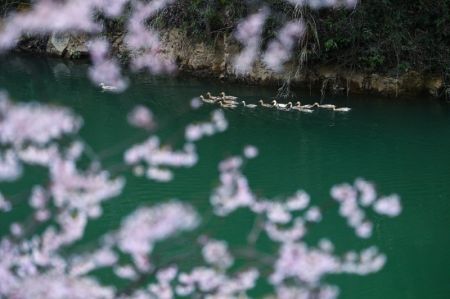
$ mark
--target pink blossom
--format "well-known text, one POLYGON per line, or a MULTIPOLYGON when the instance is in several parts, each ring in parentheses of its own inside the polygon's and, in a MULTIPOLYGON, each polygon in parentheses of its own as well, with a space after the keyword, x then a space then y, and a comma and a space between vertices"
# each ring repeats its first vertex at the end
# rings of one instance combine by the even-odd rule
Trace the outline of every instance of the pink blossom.
POLYGON ((130 265, 126 265, 124 266, 115 266, 114 269, 114 273, 119 277, 125 279, 132 280, 136 279, 138 275, 135 269, 130 265))
POLYGON ((11 150, 8 150, 2 154, 0 152, 0 181, 13 181, 19 178, 22 174, 22 167, 15 153, 11 150))
POLYGON ((191 108, 195 110, 200 108, 203 104, 203 103, 198 97, 194 97, 196 98, 191 99, 190 104, 191 108))
POLYGON ((7 200, 5 198, 1 192, 0 194, 0 211, 7 212, 9 212, 12 208, 12 207, 11 203, 7 200))
POLYGON ((34 103, 29 103, 13 104, 4 102, 0 107, 0 114, 4 116, 0 119, 0 142, 3 144, 11 144, 18 147, 27 141, 39 145, 44 145, 51 140, 59 138, 65 135, 77 133, 82 123, 81 119, 75 116, 69 109, 34 103))
POLYGON ((288 61, 291 57, 293 49, 297 40, 304 34, 305 30, 305 25, 300 21, 292 21, 285 24, 284 26, 279 32, 276 38, 270 42, 265 53, 264 52, 263 59, 264 63, 271 69, 277 72, 282 72, 284 63, 288 61))
POLYGON ((252 159, 257 157, 259 153, 258 149, 254 146, 250 145, 246 145, 248 146, 244 147, 244 157, 248 159, 252 159))
POLYGON ((202 254, 204 259, 207 263, 211 265, 216 266, 221 269, 226 269, 230 267, 233 263, 233 258, 230 254, 228 250, 228 245, 225 241, 212 240, 208 240, 204 245, 202 249, 202 254))
POLYGON ((374 205, 374 209, 377 213, 391 217, 395 217, 399 215, 401 213, 402 209, 399 196, 397 195, 392 195, 387 197, 379 198, 374 205))
POLYGON ((130 254, 135 260, 139 260, 141 256, 146 256, 152 251, 154 243, 167 238, 181 231, 188 231, 193 229, 198 225, 199 221, 197 213, 188 205, 173 201, 153 207, 138 209, 125 219, 116 237, 119 248, 125 253, 130 254))
POLYGON ((370 238, 372 234, 373 228, 372 222, 367 219, 363 208, 367 208, 371 207, 376 213, 387 215, 391 217, 399 216, 401 209, 400 198, 396 195, 392 195, 388 197, 377 198, 377 194, 373 184, 358 177, 355 181, 354 187, 348 184, 334 185, 330 192, 331 196, 340 203, 339 212, 347 221, 348 225, 355 229, 356 235, 361 238, 370 238))
POLYGON ((153 113, 146 107, 142 105, 137 105, 128 115, 128 122, 133 126, 140 128, 148 129, 152 129, 155 125, 153 118, 153 113))
POLYGON ((172 180, 173 178, 173 174, 170 170, 157 168, 158 167, 149 167, 146 174, 148 179, 152 179, 156 181, 163 182, 168 182, 172 180))
POLYGON ((89 69, 89 75, 92 81, 99 85, 104 84, 110 86, 109 90, 117 92, 123 91, 127 86, 127 81, 121 74, 121 69, 116 60, 109 57, 109 44, 106 40, 102 39, 95 39, 89 42, 89 48, 91 56, 92 65, 89 69))
POLYGON ((269 10, 267 8, 263 8, 258 12, 249 16, 238 24, 235 34, 236 39, 242 44, 243 44, 244 48, 233 60, 233 65, 235 69, 238 74, 244 74, 248 72, 251 68, 255 60, 258 56, 261 42, 261 36, 263 31, 263 27, 267 18, 269 14, 269 10))

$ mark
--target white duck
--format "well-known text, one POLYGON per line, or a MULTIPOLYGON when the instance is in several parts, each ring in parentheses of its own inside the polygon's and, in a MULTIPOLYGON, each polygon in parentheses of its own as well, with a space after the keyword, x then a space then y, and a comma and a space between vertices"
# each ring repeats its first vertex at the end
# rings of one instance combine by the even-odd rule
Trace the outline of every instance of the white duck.
POLYGON ((98 85, 103 89, 101 90, 108 90, 110 91, 119 89, 115 86, 113 86, 105 85, 103 82, 98 85))
POLYGON ((200 95, 200 99, 204 102, 207 103, 212 104, 216 102, 216 100, 208 99, 207 99, 202 95, 200 95))
POLYGON ((302 105, 301 107, 301 102, 297 101, 295 106, 292 106, 291 110, 292 109, 297 110, 303 112, 310 113, 314 112, 314 110, 306 108, 305 109, 302 105))
POLYGON ((272 102, 273 106, 274 106, 279 110, 290 110, 292 107, 292 102, 288 102, 287 104, 279 103, 278 104, 276 100, 273 100, 272 102))
POLYGON ((272 104, 268 104, 263 102, 263 100, 259 100, 258 102, 262 107, 271 108, 275 106, 272 104))
POLYGON ((241 103, 244 107, 249 108, 256 108, 257 106, 258 105, 252 104, 246 104, 246 103, 245 101, 241 101, 241 103))
POLYGON ((320 108, 329 109, 333 109, 333 111, 336 107, 335 105, 331 104, 325 104, 317 106, 320 108))
POLYGON ((337 108, 333 109, 334 111, 339 112, 348 112, 352 109, 348 107, 339 107, 341 108, 337 108))
POLYGON ((319 103, 315 102, 314 104, 310 104, 304 105, 301 107, 308 109, 313 109, 315 107, 320 107, 319 103))
POLYGON ((234 96, 226 95, 225 92, 222 91, 221 94, 223 100, 234 101, 238 99, 238 97, 234 96))
POLYGON ((209 91, 206 93, 207 99, 208 99, 212 100, 217 101, 221 100, 222 98, 218 96, 212 96, 210 92, 209 91))
POLYGON ((238 107, 236 106, 238 105, 234 104, 227 103, 223 101, 218 101, 219 105, 223 108, 230 108, 232 109, 238 107))

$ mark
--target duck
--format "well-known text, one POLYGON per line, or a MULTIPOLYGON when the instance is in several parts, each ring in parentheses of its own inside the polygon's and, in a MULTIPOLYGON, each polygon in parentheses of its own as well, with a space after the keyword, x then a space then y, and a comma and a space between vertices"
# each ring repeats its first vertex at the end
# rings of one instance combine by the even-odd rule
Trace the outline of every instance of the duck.
POLYGON ((221 100, 217 102, 219 103, 219 105, 223 108, 230 108, 232 109, 237 107, 237 105, 235 104, 230 104, 225 102, 221 100))
POLYGON ((204 102, 207 103, 212 104, 216 102, 216 100, 211 99, 207 99, 202 95, 200 95, 200 99, 204 102))
POLYGON ((119 89, 115 86, 113 86, 105 85, 103 82, 98 85, 103 89, 101 90, 115 90, 119 89))
POLYGON ((258 105, 252 104, 246 104, 246 103, 245 101, 241 101, 241 103, 244 107, 249 108, 256 108, 257 106, 258 105))
POLYGON ((333 111, 336 107, 335 105, 331 104, 325 104, 317 106, 320 108, 329 109, 333 109, 333 111))
POLYGON ((206 93, 207 99, 208 99, 212 100, 217 101, 221 100, 222 98, 218 96, 212 96, 210 92, 209 91, 206 93))
POLYGON ((294 109, 300 110, 298 109, 303 108, 303 106, 302 106, 300 101, 297 101, 295 105, 296 106, 291 107, 294 109))
POLYGON ((277 108, 279 110, 290 110, 292 107, 292 102, 288 102, 287 104, 279 103, 278 104, 276 100, 273 100, 272 102, 273 106, 277 108))
POLYGON ((223 100, 229 100, 234 101, 238 99, 238 97, 234 96, 226 95, 225 92, 222 91, 221 94, 223 100))
POLYGON ((315 107, 320 107, 319 103, 315 102, 314 104, 310 104, 304 105, 301 107, 308 109, 313 109, 315 107))
POLYGON ((233 100, 220 99, 222 100, 218 100, 220 101, 224 103, 224 104, 233 105, 238 105, 239 103, 237 101, 233 100))
POLYGON ((341 107, 333 109, 333 111, 342 112, 347 112, 351 110, 351 108, 347 107, 341 107))
POLYGON ((306 108, 305 109, 302 105, 301 107, 301 102, 297 101, 295 106, 292 106, 291 110, 292 109, 297 110, 303 112, 310 113, 314 112, 314 110, 306 108))
POLYGON ((275 106, 271 104, 264 103, 262 99, 257 102, 263 107, 271 108, 275 106))

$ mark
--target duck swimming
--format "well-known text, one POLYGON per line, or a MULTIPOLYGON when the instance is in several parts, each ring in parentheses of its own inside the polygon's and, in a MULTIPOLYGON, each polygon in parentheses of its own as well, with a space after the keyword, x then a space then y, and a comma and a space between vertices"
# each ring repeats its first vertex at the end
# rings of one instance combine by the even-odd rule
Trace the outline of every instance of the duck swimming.
POLYGON ((232 105, 238 105, 239 103, 237 101, 233 100, 220 99, 222 100, 219 100, 225 104, 232 105))
POLYGON ((263 100, 259 100, 258 103, 263 107, 270 108, 275 107, 271 104, 268 104, 263 102, 263 100))
POLYGON ((320 108, 329 109, 333 109, 333 111, 336 107, 335 105, 331 104, 325 104, 317 106, 320 108))
POLYGON ((339 107, 341 108, 337 108, 333 109, 333 111, 342 112, 347 112, 351 110, 351 108, 347 107, 339 107))
POLYGON ((212 96, 210 92, 208 91, 206 94, 208 99, 215 100, 213 101, 218 101, 222 99, 222 97, 216 96, 212 96))
POLYGON ((279 110, 290 110, 292 107, 292 102, 288 102, 287 104, 279 103, 278 104, 276 100, 273 100, 272 102, 273 106, 277 108, 279 110))
POLYGON ((310 104, 304 105, 301 107, 308 109, 313 109, 315 107, 320 107, 319 103, 315 102, 314 104, 310 104))
POLYGON ((103 89, 101 90, 115 90, 119 89, 115 86, 113 86, 105 85, 103 82, 98 85, 103 89))
POLYGON ((252 104, 246 104, 246 103, 245 101, 241 101, 241 103, 244 107, 249 108, 256 108, 257 106, 258 105, 252 104))
POLYGON ((237 105, 235 104, 230 104, 225 102, 221 100, 217 102, 219 103, 219 105, 223 108, 230 108, 232 109, 237 107, 237 105))
POLYGON ((225 92, 222 91, 221 94, 222 99, 225 100, 234 101, 238 99, 238 97, 234 96, 226 95, 225 92))
POLYGON ((292 106, 291 110, 292 109, 297 110, 303 112, 311 113, 315 111, 314 110, 306 108, 305 109, 302 105, 301 107, 301 102, 297 101, 295 106, 292 106))
POLYGON ((216 102, 216 100, 211 99, 207 99, 202 96, 204 95, 200 95, 200 99, 204 102, 207 103, 212 104, 216 102))

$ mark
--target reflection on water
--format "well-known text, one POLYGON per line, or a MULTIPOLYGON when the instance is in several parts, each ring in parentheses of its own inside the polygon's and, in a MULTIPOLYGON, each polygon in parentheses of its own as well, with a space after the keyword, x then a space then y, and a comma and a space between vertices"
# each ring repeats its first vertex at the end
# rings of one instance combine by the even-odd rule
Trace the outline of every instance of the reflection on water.
MULTIPOLYGON (((388 259, 382 271, 365 277, 345 275, 326 275, 326 284, 340 286, 340 298, 446 298, 450 291, 447 279, 450 265, 448 228, 450 221, 448 216, 450 193, 449 175, 450 125, 449 105, 426 99, 391 100, 372 97, 328 98, 326 102, 352 107, 352 112, 345 114, 322 110, 310 114, 259 108, 224 110, 228 130, 200 139, 199 131, 214 129, 201 124, 208 123, 217 106, 205 105, 197 109, 191 109, 191 99, 208 90, 217 95, 220 91, 241 96, 248 103, 255 103, 261 98, 268 99, 274 95, 273 89, 235 85, 185 78, 156 78, 141 74, 134 77, 129 90, 122 94, 103 93, 86 80, 86 64, 52 59, 12 56, 0 62, 0 87, 7 89, 14 100, 32 100, 69 107, 83 118, 83 126, 74 138, 85 145, 85 157, 79 162, 89 169, 91 159, 102 164, 95 167, 109 170, 113 177, 124 176, 127 183, 121 195, 102 204, 103 216, 90 222, 83 240, 72 245, 68 253, 82 251, 105 233, 117 230, 124 218, 138 208, 174 198, 191 205, 203 216, 211 213, 210 196, 213 189, 227 208, 237 203, 222 200, 231 198, 229 192, 242 203, 282 226, 284 220, 290 217, 286 207, 270 204, 271 210, 254 199, 271 199, 281 202, 304 189, 310 196, 310 207, 320 207, 320 224, 309 225, 305 240, 310 246, 330 247, 320 241, 325 237, 334 244, 334 251, 338 256, 353 248, 358 253, 374 244, 388 259), (367 234, 367 222, 354 220, 354 229, 347 227, 347 221, 339 216, 341 206, 330 196, 330 190, 336 183, 353 182, 361 176, 375 182, 379 195, 400 194, 404 211, 395 219, 378 215, 376 209, 364 209, 364 216, 371 220, 370 240, 356 238, 358 228, 361 235, 367 234), (142 129, 132 128, 127 121, 127 115, 137 104, 151 109, 156 126, 142 129), (244 160, 245 168, 218 169, 219 162, 229 157, 238 155, 246 145, 255 145, 259 151, 258 158, 244 160), (134 145, 140 145, 145 150, 134 155, 133 166, 143 166, 148 175, 136 176, 140 168, 129 169, 124 162, 124 153, 134 145), (198 155, 198 160, 186 167, 173 169, 175 159, 172 150, 179 155, 198 155), (147 178, 167 178, 168 164, 172 170, 169 182, 159 183, 147 178), (195 143, 195 147, 186 146, 186 138, 195 143), (149 138, 153 131, 158 137, 158 141, 149 138)), ((239 209, 225 220, 207 215, 197 230, 227 241, 231 249, 244 247, 253 231, 255 217, 246 209, 239 209)), ((45 183, 46 174, 38 167, 25 166, 25 175, 21 180, 11 183, 1 182, 1 192, 7 198, 26 198, 33 186, 45 183)), ((154 252, 163 252, 161 259, 179 256, 197 248, 193 233, 182 234, 181 249, 158 243, 154 252)), ((12 222, 22 222, 29 217, 30 210, 26 203, 19 200, 12 213, 4 213, 0 219, 0 234, 5 236, 12 222)), ((315 252, 312 247, 292 246, 285 249, 284 260, 294 262, 293 252, 306 256, 315 252)), ((275 248, 266 235, 253 241, 258 250, 275 256, 275 248)), ((98 274, 101 280, 114 281, 117 286, 126 285, 111 272, 98 274)), ((313 103, 318 96, 298 91, 297 96, 304 103, 313 103)), ((133 276, 134 270, 123 266, 114 270, 122 276, 133 276)), ((287 280, 291 274, 285 274, 281 265, 277 270, 277 279, 287 280)), ((222 244, 202 242, 204 247, 212 246, 226 255, 222 244)), ((316 282, 314 275, 298 272, 303 281, 316 282)), ((145 269, 146 263, 133 251, 135 263, 145 269)), ((269 233, 279 237, 279 227, 265 226, 269 233)), ((180 221, 180 227, 193 228, 193 220, 180 221)), ((317 220, 319 215, 312 210, 304 219, 317 220)), ((138 210, 145 219, 154 210, 138 210)), ((68 165, 64 165, 69 177, 76 177, 68 165)), ((369 251, 370 260, 380 257, 377 252, 369 251)), ((255 296, 266 291, 267 287, 261 285, 255 296)), ((383 210, 395 214, 395 205, 383 210)), ((175 201, 173 205, 182 210, 186 207, 175 201)), ((194 258, 183 265, 199 263, 194 258)), ((69 140, 63 139, 64 146, 70 147, 69 140)), ((142 239, 147 241, 154 235, 145 235, 142 239)), ((237 260, 236 264, 239 268, 244 262, 237 260)), ((303 228, 297 221, 297 232, 303 228)), ((85 189, 90 183, 82 181, 85 189)), ((131 232, 134 225, 127 224, 131 232)))

